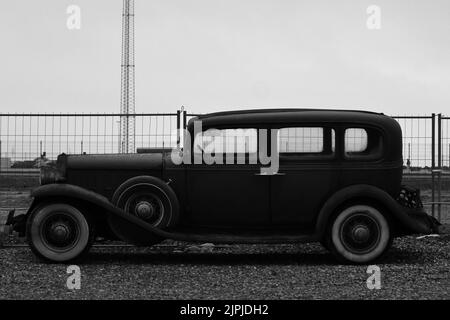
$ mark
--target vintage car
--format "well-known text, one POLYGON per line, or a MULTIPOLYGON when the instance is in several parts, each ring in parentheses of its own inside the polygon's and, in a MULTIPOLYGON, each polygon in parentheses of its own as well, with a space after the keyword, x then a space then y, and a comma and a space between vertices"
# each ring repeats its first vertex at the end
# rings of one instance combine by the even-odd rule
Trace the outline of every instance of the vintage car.
POLYGON ((56 168, 42 168, 41 186, 32 192, 33 201, 26 216, 10 219, 16 230, 26 235, 33 252, 39 257, 52 262, 65 262, 80 258, 87 253, 96 236, 121 240, 140 246, 150 246, 167 239, 192 242, 272 244, 279 243, 319 242, 343 263, 365 264, 380 258, 389 248, 394 237, 416 233, 428 234, 436 231, 438 223, 423 211, 418 191, 402 186, 402 133, 399 124, 388 116, 373 112, 302 109, 271 109, 212 113, 190 119, 184 134, 183 148, 151 150, 143 153, 98 155, 59 155, 56 168))

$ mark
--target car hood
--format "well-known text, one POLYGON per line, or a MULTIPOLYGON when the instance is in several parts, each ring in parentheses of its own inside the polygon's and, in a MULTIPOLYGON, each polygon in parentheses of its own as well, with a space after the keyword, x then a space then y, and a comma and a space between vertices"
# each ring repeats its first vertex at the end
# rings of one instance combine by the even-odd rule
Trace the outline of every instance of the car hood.
POLYGON ((163 156, 162 153, 147 153, 145 154, 116 154, 94 155, 67 155, 65 161, 65 169, 85 169, 94 170, 92 169, 106 170, 110 169, 125 170, 130 169, 137 170, 162 169, 163 156))

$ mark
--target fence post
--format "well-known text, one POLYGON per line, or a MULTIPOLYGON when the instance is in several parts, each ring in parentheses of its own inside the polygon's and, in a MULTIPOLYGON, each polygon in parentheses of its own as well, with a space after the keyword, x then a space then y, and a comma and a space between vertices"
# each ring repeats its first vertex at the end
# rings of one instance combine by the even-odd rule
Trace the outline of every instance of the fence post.
POLYGON ((432 158, 431 179, 431 194, 431 198, 432 205, 431 203, 432 211, 432 216, 435 217, 435 175, 434 177, 435 171, 434 173, 435 167, 435 145, 436 141, 435 136, 436 131, 435 124, 435 120, 436 116, 435 113, 432 113, 432 139, 431 143, 432 149, 432 158))
POLYGON ((441 180, 442 166, 442 142, 443 144, 442 137, 442 114, 438 114, 438 172, 437 170, 438 178, 438 187, 437 191, 438 205, 438 221, 441 221, 441 189, 442 185, 441 180))
POLYGON ((177 110, 177 149, 181 148, 180 147, 181 135, 181 117, 180 119, 181 111, 179 110, 177 110))
POLYGON ((442 114, 438 114, 438 168, 441 169, 442 165, 442 114))

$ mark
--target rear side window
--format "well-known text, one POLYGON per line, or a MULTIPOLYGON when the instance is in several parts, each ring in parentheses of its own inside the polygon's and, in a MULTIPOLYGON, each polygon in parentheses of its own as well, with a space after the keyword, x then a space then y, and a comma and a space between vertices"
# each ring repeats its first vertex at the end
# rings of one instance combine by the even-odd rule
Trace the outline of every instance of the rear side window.
POLYGON ((368 144, 368 137, 367 132, 365 129, 355 128, 350 128, 345 130, 345 149, 346 153, 352 154, 353 153, 361 153, 367 150, 368 144))
POLYGON ((291 127, 287 128, 282 128, 278 130, 278 153, 283 154, 310 155, 330 154, 334 152, 335 140, 334 130, 330 128, 316 127, 291 127))
POLYGON ((344 142, 345 152, 345 156, 349 158, 376 158, 381 157, 382 149, 382 142, 383 142, 381 133, 378 130, 366 128, 347 128, 345 131, 344 142))

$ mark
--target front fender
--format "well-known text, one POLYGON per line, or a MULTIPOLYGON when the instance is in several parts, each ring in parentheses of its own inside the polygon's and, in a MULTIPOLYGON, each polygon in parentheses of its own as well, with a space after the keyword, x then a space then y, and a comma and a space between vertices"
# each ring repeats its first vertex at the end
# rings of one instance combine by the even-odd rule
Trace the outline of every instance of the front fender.
MULTIPOLYGON (((54 198, 78 200, 89 203, 104 210, 108 215, 117 220, 126 228, 131 232, 144 235, 149 233, 164 238, 173 238, 171 233, 166 232, 160 229, 156 228, 140 219, 132 215, 128 214, 121 209, 115 206, 105 197, 92 191, 74 185, 66 184, 50 184, 46 185, 43 185, 32 191, 31 196, 35 198, 32 206, 46 199, 54 198)), ((31 207, 29 211, 33 209, 31 207)))
POLYGON ((360 184, 347 187, 337 192, 327 200, 320 211, 316 225, 316 232, 321 238, 324 234, 329 220, 339 207, 349 201, 360 199, 369 199, 382 205, 392 216, 399 224, 401 229, 403 229, 408 233, 418 233, 429 234, 437 231, 437 225, 433 220, 425 211, 418 209, 410 209, 402 206, 386 192, 374 186, 360 184))

